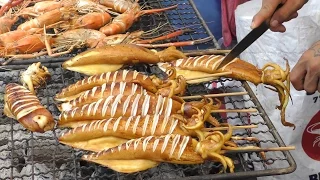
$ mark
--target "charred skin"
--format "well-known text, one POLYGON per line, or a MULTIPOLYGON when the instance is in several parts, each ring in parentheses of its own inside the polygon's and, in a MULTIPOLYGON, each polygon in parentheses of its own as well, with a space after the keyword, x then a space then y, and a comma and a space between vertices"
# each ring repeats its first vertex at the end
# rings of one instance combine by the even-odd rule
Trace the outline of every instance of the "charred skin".
POLYGON ((120 94, 125 95, 140 94, 149 95, 153 95, 145 89, 137 84, 124 82, 113 82, 109 84, 106 83, 101 86, 97 86, 91 89, 84 92, 78 97, 68 102, 62 103, 61 107, 61 111, 65 111, 75 107, 83 106, 83 105, 92 103, 98 101, 99 99, 106 98, 109 96, 115 96, 120 94))
POLYGON ((58 125, 64 127, 70 127, 74 123, 83 121, 87 121, 100 120, 110 118, 116 118, 122 116, 128 117, 131 116, 137 116, 139 115, 144 116, 148 114, 161 114, 165 116, 170 116, 171 114, 180 112, 182 104, 170 98, 159 96, 151 96, 147 95, 135 94, 136 95, 123 96, 125 95, 110 96, 106 98, 101 99, 96 102, 77 107, 71 110, 62 112, 59 118, 58 125))
POLYGON ((17 120, 27 129, 33 132, 38 132, 42 133, 46 131, 51 130, 54 126, 54 122, 52 114, 45 108, 41 104, 37 97, 33 94, 26 88, 22 86, 15 83, 11 83, 6 86, 5 95, 5 108, 4 112, 6 116, 11 117, 17 120))
POLYGON ((82 80, 80 80, 74 84, 70 85, 62 90, 62 91, 55 96, 55 100, 60 101, 68 101, 80 96, 80 94, 84 91, 90 90, 96 86, 101 86, 106 83, 106 84, 110 84, 114 82, 130 82, 134 80, 135 80, 135 83, 139 83, 139 85, 143 87, 150 92, 154 93, 157 92, 157 88, 154 84, 151 78, 141 73, 136 71, 120 70, 120 71, 104 73, 87 77, 82 80))

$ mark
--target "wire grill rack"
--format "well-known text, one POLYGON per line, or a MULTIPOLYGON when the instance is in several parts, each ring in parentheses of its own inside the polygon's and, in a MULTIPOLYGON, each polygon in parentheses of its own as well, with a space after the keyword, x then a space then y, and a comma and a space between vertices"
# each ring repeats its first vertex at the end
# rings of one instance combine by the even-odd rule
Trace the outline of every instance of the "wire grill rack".
MULTIPOLYGON (((127 32, 132 32, 138 30, 142 30, 146 32, 153 32, 147 36, 143 37, 147 39, 157 36, 166 34, 177 30, 186 28, 190 30, 186 33, 177 37, 169 39, 156 42, 156 44, 165 43, 188 41, 198 40, 208 38, 206 42, 189 46, 179 47, 177 48, 183 52, 206 51, 215 50, 220 48, 215 38, 202 18, 195 5, 192 0, 140 0, 139 3, 142 8, 148 9, 163 8, 175 5, 178 5, 178 7, 174 9, 159 13, 155 14, 147 14, 140 17, 127 32)), ((72 51, 70 54, 62 55, 58 57, 42 56, 25 60, 14 61, 9 64, 29 64, 33 62, 39 61, 43 63, 56 63, 57 67, 62 61, 64 61, 86 50, 86 48, 83 48, 72 51)), ((21 19, 12 27, 12 31, 16 29, 18 25, 25 21, 21 19)), ((0 59, 3 63, 6 59, 0 59)), ((164 48, 154 48, 159 50, 164 48)))
MULTIPOLYGON (((177 165, 166 163, 162 163, 157 167, 139 173, 129 174, 118 173, 109 169, 96 164, 83 161, 80 159, 84 152, 59 143, 57 138, 66 130, 57 128, 42 134, 29 132, 16 121, 6 117, 3 113, 3 94, 0 95, 0 115, 1 119, 0 128, 0 158, 2 163, 0 165, 0 179, 108 179, 167 179, 171 178, 180 179, 226 179, 246 177, 253 177, 289 173, 294 171, 296 165, 289 152, 266 152, 267 159, 263 160, 260 155, 254 152, 248 153, 240 153, 227 155, 233 159, 236 167, 236 172, 232 174, 216 174, 222 169, 219 164, 208 161, 203 164, 195 165, 177 165)), ((220 79, 209 82, 193 85, 189 85, 187 89, 187 95, 195 95, 222 92, 247 91, 249 94, 242 97, 229 97, 221 99, 223 103, 222 108, 257 108, 259 113, 228 113, 228 115, 222 114, 212 114, 221 122, 228 122, 235 125, 241 125, 256 124, 260 128, 254 129, 238 130, 234 132, 235 136, 247 137, 250 136, 259 138, 260 142, 237 141, 238 146, 257 145, 264 147, 274 147, 285 146, 278 134, 254 95, 250 89, 247 83, 228 79, 220 79)), ((58 119, 59 112, 54 104, 53 98, 62 88, 83 78, 83 76, 78 73, 63 70, 62 68, 49 68, 52 78, 47 84, 46 88, 40 89, 37 94, 42 104, 58 119)), ((11 82, 19 82, 19 75, 21 71, 15 70, 10 72, 0 72, 1 79, 0 84, 1 92, 4 92, 5 85, 11 82)), ((155 66, 135 66, 129 68, 148 74, 154 74, 160 77, 164 77, 162 71, 155 66)))

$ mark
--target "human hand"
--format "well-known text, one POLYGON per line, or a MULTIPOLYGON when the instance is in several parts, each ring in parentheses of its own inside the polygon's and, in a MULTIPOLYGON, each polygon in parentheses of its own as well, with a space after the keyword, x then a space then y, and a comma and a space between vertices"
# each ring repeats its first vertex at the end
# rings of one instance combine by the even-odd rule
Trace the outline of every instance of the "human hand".
POLYGON ((270 30, 276 32, 285 32, 286 30, 285 25, 284 27, 283 23, 291 20, 292 19, 296 18, 298 15, 297 11, 302 8, 304 4, 308 2, 308 0, 263 0, 262 2, 262 6, 259 12, 254 16, 252 21, 251 28, 253 29, 257 27, 264 21, 270 18, 271 18, 270 23, 270 30), (279 8, 276 12, 276 9, 279 4, 283 4, 281 8, 279 8))
POLYGON ((304 90, 306 91, 308 95, 314 94, 317 90, 320 92, 320 83, 319 79, 320 75, 320 41, 316 43, 309 49, 305 52, 303 54, 296 65, 295 66, 290 73, 290 80, 294 88, 299 91, 304 90))

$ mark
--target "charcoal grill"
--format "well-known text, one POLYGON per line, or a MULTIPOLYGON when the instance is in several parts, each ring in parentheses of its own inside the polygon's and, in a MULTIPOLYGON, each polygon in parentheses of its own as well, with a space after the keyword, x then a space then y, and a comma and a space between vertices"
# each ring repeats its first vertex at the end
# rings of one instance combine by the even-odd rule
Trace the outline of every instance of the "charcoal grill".
MULTIPOLYGON (((43 134, 29 132, 16 121, 5 117, 3 113, 3 94, 5 85, 11 82, 18 82, 20 72, 31 62, 41 61, 49 70, 52 75, 45 88, 39 90, 37 96, 57 120, 59 113, 53 101, 54 95, 59 92, 62 88, 84 77, 81 74, 63 70, 58 62, 63 61, 69 57, 49 58, 40 57, 40 58, 23 61, 15 61, 5 68, 12 70, 2 69, 0 73, 0 114, 1 118, 0 125, 0 179, 119 179, 167 179, 171 178, 180 179, 235 179, 251 177, 266 176, 291 173, 296 169, 296 163, 288 151, 270 152, 266 153, 267 160, 263 160, 258 153, 250 152, 227 155, 233 159, 236 167, 235 174, 216 174, 222 169, 219 164, 208 161, 203 164, 195 165, 178 165, 163 163, 157 167, 142 172, 131 174, 119 173, 93 163, 84 162, 80 159, 84 152, 61 144, 57 140, 64 130, 57 128, 43 134)), ((213 81, 188 86, 186 95, 198 95, 219 92, 248 91, 248 95, 237 97, 228 97, 223 99, 223 108, 237 109, 250 108, 257 108, 259 113, 231 113, 226 116, 222 114, 212 114, 222 122, 226 121, 235 125, 242 125, 255 124, 260 128, 241 130, 237 130, 234 135, 245 137, 250 136, 257 137, 261 141, 252 143, 243 141, 237 141, 239 146, 256 145, 263 147, 281 147, 285 145, 252 91, 247 82, 237 81, 226 78, 221 78, 213 81)), ((146 24, 139 23, 133 28, 141 28, 147 30, 157 26, 155 20, 169 22, 168 28, 178 28, 188 25, 197 31, 188 35, 181 36, 172 41, 196 39, 210 36, 213 40, 204 44, 181 48, 182 51, 190 53, 201 53, 219 49, 218 45, 191 0, 150 0, 140 2, 152 7, 162 7, 177 3, 183 5, 177 10, 162 14, 144 17, 140 20, 146 24)), ((163 73, 155 66, 136 65, 127 68, 163 77, 163 73)))

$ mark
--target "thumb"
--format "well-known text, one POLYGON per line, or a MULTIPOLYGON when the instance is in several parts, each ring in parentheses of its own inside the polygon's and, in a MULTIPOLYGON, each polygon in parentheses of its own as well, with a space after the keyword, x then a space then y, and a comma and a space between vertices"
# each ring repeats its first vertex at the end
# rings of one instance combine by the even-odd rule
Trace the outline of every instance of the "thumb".
POLYGON ((252 30, 253 29, 257 27, 263 22, 272 16, 276 9, 279 4, 282 3, 282 0, 263 0, 261 9, 259 11, 253 18, 251 26, 252 30))

